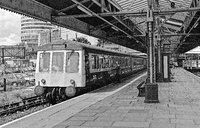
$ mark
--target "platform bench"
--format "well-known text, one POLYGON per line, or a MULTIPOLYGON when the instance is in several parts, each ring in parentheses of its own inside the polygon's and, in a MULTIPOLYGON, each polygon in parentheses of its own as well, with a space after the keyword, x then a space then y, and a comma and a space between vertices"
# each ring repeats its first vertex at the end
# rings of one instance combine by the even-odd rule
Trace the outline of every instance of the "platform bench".
POLYGON ((146 81, 144 81, 140 83, 137 87, 138 91, 139 89, 138 97, 144 97, 145 95, 145 85, 146 81))

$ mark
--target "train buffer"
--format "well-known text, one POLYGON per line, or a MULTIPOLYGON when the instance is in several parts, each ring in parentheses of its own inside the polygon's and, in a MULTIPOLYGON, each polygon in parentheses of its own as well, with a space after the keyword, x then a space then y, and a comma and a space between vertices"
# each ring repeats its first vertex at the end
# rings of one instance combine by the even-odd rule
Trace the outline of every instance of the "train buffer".
POLYGON ((144 81, 140 83, 137 87, 138 91, 139 89, 138 97, 144 97, 145 95, 145 85, 146 81, 144 81))

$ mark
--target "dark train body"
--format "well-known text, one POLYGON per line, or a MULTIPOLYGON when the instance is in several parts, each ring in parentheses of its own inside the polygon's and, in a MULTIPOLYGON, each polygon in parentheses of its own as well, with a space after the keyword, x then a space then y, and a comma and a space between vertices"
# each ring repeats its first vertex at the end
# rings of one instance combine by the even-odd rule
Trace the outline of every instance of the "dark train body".
POLYGON ((144 57, 132 55, 125 53, 118 52, 93 46, 67 40, 68 41, 62 41, 58 43, 54 44, 47 44, 40 47, 39 48, 37 56, 37 63, 35 77, 36 82, 35 93, 37 95, 43 95, 47 98, 51 98, 52 99, 56 98, 70 97, 74 96, 78 92, 86 88, 92 88, 95 86, 100 86, 110 82, 116 79, 117 73, 121 78, 126 76, 135 72, 146 68, 146 58, 144 57), (120 71, 117 71, 116 66, 117 68, 117 62, 120 66, 120 71))

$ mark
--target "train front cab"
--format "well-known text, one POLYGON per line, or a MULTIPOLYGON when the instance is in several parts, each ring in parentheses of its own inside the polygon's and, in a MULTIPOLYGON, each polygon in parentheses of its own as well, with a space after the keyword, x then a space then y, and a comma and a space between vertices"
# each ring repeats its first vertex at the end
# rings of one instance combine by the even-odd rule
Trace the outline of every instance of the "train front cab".
POLYGON ((35 93, 37 95, 44 95, 47 97, 71 97, 75 95, 77 91, 77 88, 80 88, 85 86, 85 70, 83 64, 84 66, 84 57, 83 50, 67 50, 59 51, 61 50, 57 51, 38 51, 37 59, 37 63, 35 77, 36 82, 35 93))

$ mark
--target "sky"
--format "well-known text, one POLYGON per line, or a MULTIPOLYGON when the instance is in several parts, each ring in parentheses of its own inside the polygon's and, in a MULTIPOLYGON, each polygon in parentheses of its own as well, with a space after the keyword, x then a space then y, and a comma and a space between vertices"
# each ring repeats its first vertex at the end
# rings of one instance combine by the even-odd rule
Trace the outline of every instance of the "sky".
POLYGON ((2 9, 0 9, 0 45, 11 45, 16 44, 20 42, 21 24, 20 26, 21 22, 20 15, 13 13, 10 12, 2 9))
MULTIPOLYGON (((20 35, 21 37, 21 15, 11 12, 6 10, 0 9, 0 45, 12 45, 17 44, 21 42, 20 35)), ((88 39, 92 44, 95 44, 97 42, 96 38, 90 37, 86 35, 79 33, 69 30, 62 30, 62 38, 65 39, 67 38, 67 34, 68 35, 68 39, 71 39, 76 37, 76 33, 78 37, 84 37, 88 39)))

